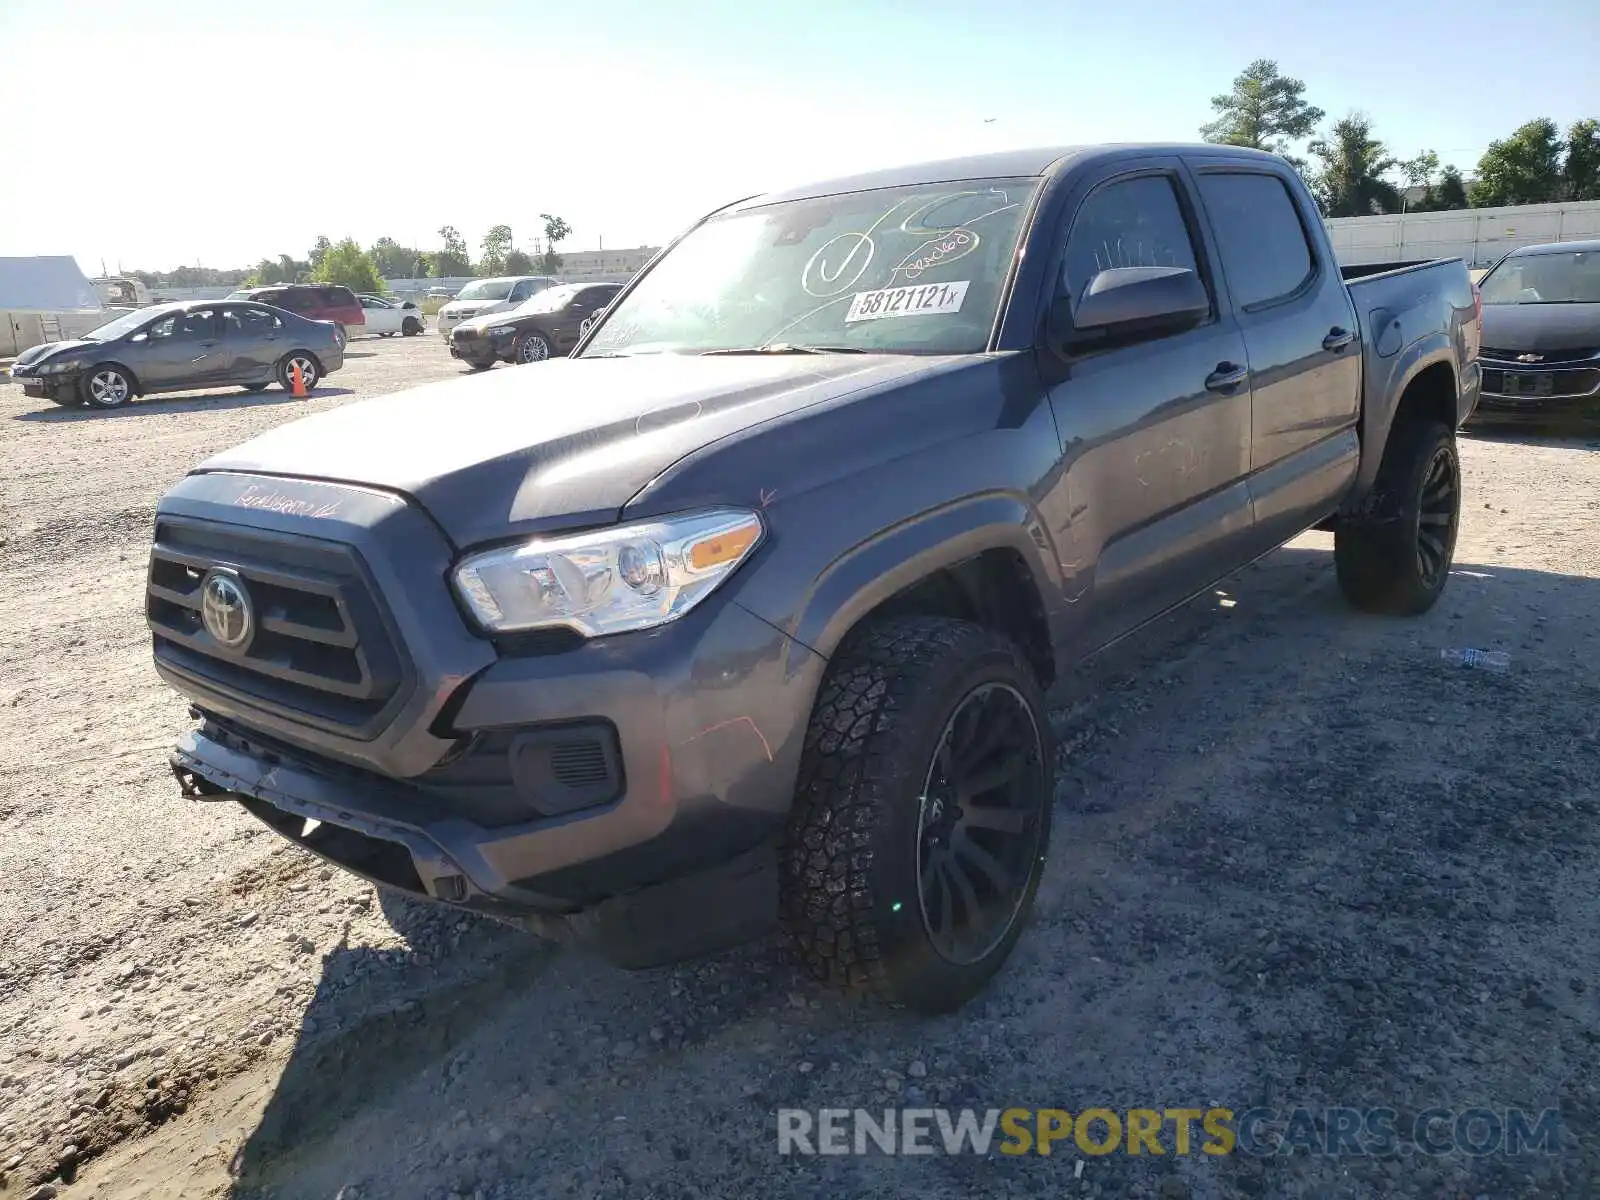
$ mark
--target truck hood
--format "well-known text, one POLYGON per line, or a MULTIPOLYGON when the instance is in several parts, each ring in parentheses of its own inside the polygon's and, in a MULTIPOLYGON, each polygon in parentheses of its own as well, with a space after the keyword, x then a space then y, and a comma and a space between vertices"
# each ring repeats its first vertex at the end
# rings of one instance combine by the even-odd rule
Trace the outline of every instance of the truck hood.
POLYGON ((1483 307, 1481 346, 1518 353, 1552 352, 1586 348, 1600 348, 1600 304, 1487 304, 1483 307))
MULTIPOLYGON (((613 522, 625 504, 663 470, 688 453, 750 425, 918 374, 933 373, 971 358, 878 355, 684 356, 662 354, 608 359, 562 359, 443 382, 339 408, 280 427, 203 463, 197 471, 254 473, 365 485, 406 494, 424 507, 459 547, 517 534, 613 522)), ((729 497, 729 502, 755 502, 753 497, 729 497)))

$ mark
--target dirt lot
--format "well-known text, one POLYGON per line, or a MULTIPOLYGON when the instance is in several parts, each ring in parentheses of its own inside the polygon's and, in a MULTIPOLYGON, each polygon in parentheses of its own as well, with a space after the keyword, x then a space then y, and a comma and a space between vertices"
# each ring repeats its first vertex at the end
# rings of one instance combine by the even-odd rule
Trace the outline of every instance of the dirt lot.
POLYGON ((1309 535, 1097 662, 1056 696, 1063 766, 1053 855, 1032 928, 993 989, 961 1016, 925 1022, 836 998, 806 983, 775 943, 675 969, 628 975, 492 925, 419 908, 396 909, 391 926, 372 890, 279 843, 241 812, 180 801, 163 759, 186 708, 153 677, 140 610, 146 539, 156 498, 196 460, 297 415, 459 372, 432 336, 357 344, 347 367, 312 401, 223 393, 146 402, 109 415, 60 410, 0 385, 0 1170, 0 1196, 164 1196, 391 1197, 1284 1196, 1571 1197, 1600 1195, 1600 838, 1600 620, 1600 443, 1466 439, 1467 506, 1456 575, 1437 610, 1415 623, 1353 616, 1336 596, 1327 536, 1309 535), (1050 1157, 778 1157, 776 1109, 890 1105, 962 1107, 1391 1107, 1403 1129, 1425 1108, 1560 1109, 1560 1153, 1516 1157, 1085 1157, 1066 1144, 1050 1157), (1509 676, 1446 668, 1438 650, 1465 645, 1509 650, 1509 676))

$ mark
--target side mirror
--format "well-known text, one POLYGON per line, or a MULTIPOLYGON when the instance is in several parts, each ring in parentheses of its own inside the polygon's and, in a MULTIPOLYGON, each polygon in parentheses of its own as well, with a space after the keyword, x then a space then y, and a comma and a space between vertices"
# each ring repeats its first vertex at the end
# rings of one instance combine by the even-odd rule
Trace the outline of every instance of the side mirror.
POLYGON ((1201 320, 1210 312, 1210 300, 1203 283, 1193 269, 1165 267, 1127 267, 1102 270, 1091 281, 1069 314, 1074 339, 1107 337, 1127 333, 1182 329, 1201 320))

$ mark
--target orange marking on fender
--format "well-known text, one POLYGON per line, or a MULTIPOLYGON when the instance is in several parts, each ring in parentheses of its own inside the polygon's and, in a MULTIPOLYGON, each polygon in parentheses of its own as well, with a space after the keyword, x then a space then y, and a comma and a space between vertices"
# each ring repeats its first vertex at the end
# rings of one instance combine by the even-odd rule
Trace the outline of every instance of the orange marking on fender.
POLYGON ((684 744, 690 744, 720 729, 742 723, 748 725, 759 741, 769 762, 775 761, 769 743, 750 716, 740 716, 716 724, 701 731, 688 739, 684 744))

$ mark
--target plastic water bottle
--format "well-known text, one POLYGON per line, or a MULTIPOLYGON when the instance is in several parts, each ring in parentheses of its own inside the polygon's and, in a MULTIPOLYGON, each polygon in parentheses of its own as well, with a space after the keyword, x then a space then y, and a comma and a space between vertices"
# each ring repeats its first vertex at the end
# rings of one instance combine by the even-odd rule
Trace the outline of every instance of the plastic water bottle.
POLYGON ((1504 651, 1492 650, 1470 649, 1446 649, 1441 651, 1441 659, 1450 665, 1488 670, 1497 673, 1506 673, 1510 667, 1510 656, 1504 651))

